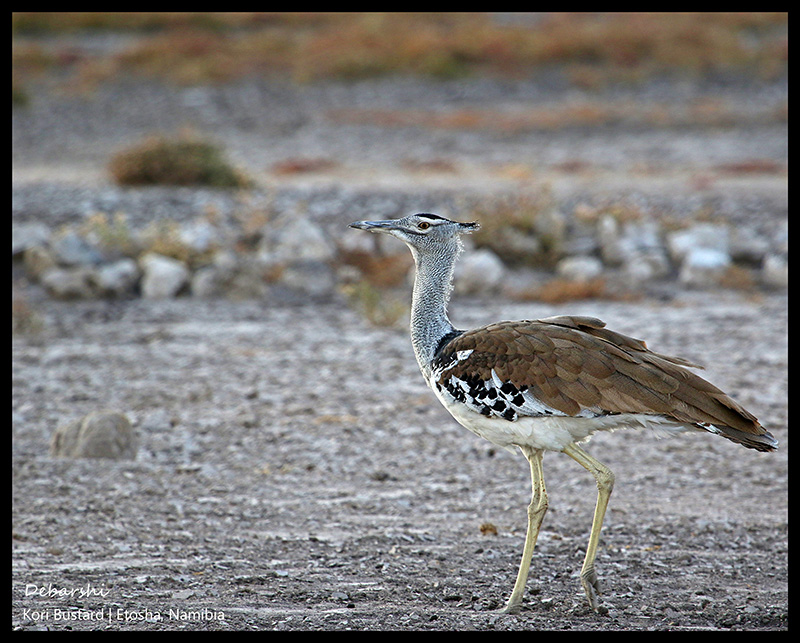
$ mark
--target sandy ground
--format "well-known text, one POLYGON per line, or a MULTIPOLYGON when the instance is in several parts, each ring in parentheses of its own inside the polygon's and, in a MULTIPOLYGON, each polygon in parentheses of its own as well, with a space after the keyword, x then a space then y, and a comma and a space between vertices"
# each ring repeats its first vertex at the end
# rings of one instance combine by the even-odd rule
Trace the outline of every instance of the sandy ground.
MULTIPOLYGON (((761 455, 705 433, 661 441, 641 431, 598 435, 589 450, 613 469, 618 478, 597 561, 610 614, 601 617, 588 610, 577 579, 594 503, 594 480, 567 458, 549 453, 545 462, 551 505, 536 551, 524 611, 517 617, 498 613, 513 583, 524 534, 529 484, 525 460, 487 444, 455 424, 423 385, 404 332, 371 328, 343 306, 293 307, 189 301, 63 304, 47 302, 40 307, 50 329, 42 340, 13 342, 14 474, 12 616, 13 626, 85 629, 573 629, 782 628, 787 626, 787 311, 785 297, 695 299, 667 305, 582 304, 580 312, 601 317, 623 332, 648 337, 651 347, 709 364, 707 376, 754 411, 782 443, 779 452, 761 455), (142 439, 136 462, 57 460, 46 456, 49 437, 57 424, 101 406, 127 410, 142 439), (34 588, 106 591, 101 597, 23 595, 34 588), (56 620, 57 608, 78 615, 104 609, 101 621, 56 620), (181 620, 179 609, 196 612, 194 620, 181 620)), ((565 311, 557 306, 455 302, 456 318, 466 326, 501 317, 543 316, 565 311)))
MULTIPOLYGON (((788 297, 778 293, 680 293, 660 301, 578 302, 561 306, 456 298, 451 317, 462 328, 497 320, 571 313, 601 317, 614 329, 647 340, 649 347, 707 365, 704 375, 754 412, 782 444, 777 453, 759 454, 711 435, 695 434, 663 441, 640 431, 597 436, 587 448, 616 473, 617 480, 597 559, 608 615, 589 611, 578 578, 595 499, 594 479, 568 458, 551 453, 544 460, 551 505, 535 552, 523 612, 515 617, 498 613, 513 586, 523 542, 530 481, 524 458, 494 448, 458 426, 436 402, 418 374, 406 330, 371 327, 337 296, 325 303, 193 301, 54 302, 31 290, 28 297, 45 330, 12 339, 12 627, 21 629, 190 630, 487 630, 788 629, 788 297), (64 460, 48 456, 49 439, 56 427, 100 407, 128 413, 141 439, 136 461, 64 460)), ((688 214, 712 203, 715 213, 771 225, 787 217, 787 176, 707 177, 696 185, 685 174, 752 157, 786 160, 786 124, 746 122, 741 127, 569 129, 506 137, 495 132, 396 130, 377 140, 375 126, 342 126, 325 119, 327 106, 409 106, 433 92, 432 105, 490 103, 480 84, 459 94, 403 81, 387 94, 384 80, 371 84, 246 94, 272 100, 255 123, 224 118, 225 111, 248 110, 246 102, 222 101, 234 89, 172 92, 138 91, 130 104, 105 89, 91 99, 47 95, 13 118, 13 220, 73 220, 89 214, 107 196, 134 198, 138 191, 113 191, 102 170, 113 147, 150 130, 194 120, 224 139, 240 161, 264 169, 279 158, 338 154, 343 166, 318 181, 346 186, 364 165, 383 177, 381 203, 407 199, 418 174, 404 174, 399 197, 396 169, 408 155, 451 159, 457 170, 434 180, 435 189, 463 185, 479 174, 480 163, 526 163, 552 175, 567 197, 578 188, 607 199, 616 189, 688 214), (596 167, 591 184, 552 168, 575 157, 596 167)), ((365 216, 342 206, 340 193, 322 190, 311 201, 324 215, 329 194, 333 227, 365 216)), ((770 98, 744 88, 719 95, 732 104, 753 105, 770 98)), ((539 94, 491 87, 521 104, 539 94)), ((665 101, 671 92, 650 87, 650 100, 665 101)), ((286 180, 293 191, 307 189, 295 178, 286 180)))

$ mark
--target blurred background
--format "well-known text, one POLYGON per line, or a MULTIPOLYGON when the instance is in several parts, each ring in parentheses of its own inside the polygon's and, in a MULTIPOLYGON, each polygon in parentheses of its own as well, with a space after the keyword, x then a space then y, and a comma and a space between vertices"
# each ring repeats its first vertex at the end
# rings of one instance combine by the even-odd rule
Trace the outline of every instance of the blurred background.
MULTIPOLYGON (((285 270, 298 217, 314 222, 316 248, 305 253, 326 263, 323 292, 347 280, 381 286, 403 277, 396 259, 377 260, 374 253, 391 252, 343 232, 342 224, 360 218, 389 218, 422 209, 483 222, 483 231, 472 240, 483 251, 465 271, 464 290, 556 299, 602 296, 635 296, 665 279, 699 287, 785 286, 788 95, 788 14, 776 13, 12 13, 12 207, 14 223, 69 224, 103 256, 136 260, 147 250, 179 260, 189 272, 180 292, 188 292, 197 270, 212 267, 216 251, 261 251, 259 284, 242 275, 243 297, 260 293, 285 270), (151 186, 180 186, 165 194, 151 186), (548 287, 547 275, 562 277, 548 287)), ((288 290, 314 291, 300 271, 288 290)), ((30 243, 19 237, 14 253, 19 258, 30 243)), ((138 281, 121 288, 126 294, 142 292, 138 281)), ((38 280, 44 267, 31 266, 31 275, 38 280)))

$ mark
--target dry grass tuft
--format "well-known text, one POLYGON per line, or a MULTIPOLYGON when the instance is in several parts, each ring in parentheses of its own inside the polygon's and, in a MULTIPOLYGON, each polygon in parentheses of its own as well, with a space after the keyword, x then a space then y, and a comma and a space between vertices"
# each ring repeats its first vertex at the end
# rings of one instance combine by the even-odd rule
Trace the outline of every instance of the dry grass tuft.
POLYGON ((742 266, 732 265, 728 267, 720 278, 720 286, 724 288, 743 291, 752 291, 756 290, 758 283, 753 271, 742 266))
POLYGON ((722 173, 734 175, 749 174, 778 174, 784 170, 785 166, 779 162, 772 159, 760 158, 754 158, 740 161, 717 165, 714 169, 722 173))
POLYGON ((623 301, 627 302, 639 300, 643 295, 640 291, 629 289, 623 285, 610 283, 602 277, 586 280, 573 280, 556 277, 537 287, 533 287, 510 293, 513 298, 522 301, 534 301, 553 304, 557 304, 581 300, 598 299, 609 301, 623 301))
POLYGON ((332 159, 319 157, 292 157, 276 163, 271 167, 272 172, 279 175, 288 175, 329 171, 337 167, 338 163, 332 159))
POLYGON ((474 207, 468 218, 480 222, 482 228, 472 235, 472 239, 477 247, 485 247, 490 249, 509 265, 552 266, 561 255, 563 236, 563 230, 557 225, 549 225, 554 220, 551 216, 554 205, 548 188, 536 193, 520 193, 503 195, 486 199, 474 207))
POLYGON ((348 298, 352 307, 371 323, 376 326, 389 327, 397 326, 407 318, 409 310, 406 300, 399 297, 390 290, 377 287, 365 279, 344 287, 344 291, 348 298))
POLYGON ((554 278, 538 288, 532 288, 526 291, 515 294, 515 298, 525 301, 529 300, 552 304, 588 299, 605 299, 612 298, 606 287, 606 280, 601 277, 593 279, 576 281, 559 278, 554 278))
POLYGON ((250 186, 250 180, 241 172, 228 163, 219 147, 214 144, 191 135, 186 134, 176 137, 152 136, 141 142, 121 151, 114 155, 109 164, 109 169, 115 181, 122 185, 148 185, 159 184, 189 186, 206 186, 220 188, 241 188, 250 186))

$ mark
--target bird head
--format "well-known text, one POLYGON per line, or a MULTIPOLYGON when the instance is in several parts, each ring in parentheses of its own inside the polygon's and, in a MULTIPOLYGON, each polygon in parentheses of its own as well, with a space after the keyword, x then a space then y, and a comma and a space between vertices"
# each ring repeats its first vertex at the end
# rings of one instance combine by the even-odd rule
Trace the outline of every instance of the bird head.
POLYGON ((421 251, 429 250, 434 251, 443 246, 458 242, 458 238, 461 234, 470 233, 480 228, 478 222, 464 223, 451 220, 434 214, 424 213, 417 213, 396 220, 360 221, 351 223, 350 227, 377 233, 380 232, 389 234, 403 241, 413 249, 421 251))

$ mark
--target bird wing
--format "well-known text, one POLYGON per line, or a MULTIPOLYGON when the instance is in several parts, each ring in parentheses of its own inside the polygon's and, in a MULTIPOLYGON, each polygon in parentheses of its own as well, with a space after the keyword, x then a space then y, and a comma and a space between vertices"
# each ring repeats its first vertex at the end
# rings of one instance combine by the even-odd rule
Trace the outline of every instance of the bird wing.
POLYGON ((561 316, 543 319, 501 322, 464 332, 443 344, 433 362, 433 384, 484 415, 500 417, 513 421, 522 416, 560 415, 580 417, 627 413, 657 415, 719 433, 750 448, 772 450, 778 444, 754 416, 719 389, 685 367, 694 365, 682 359, 658 354, 649 350, 644 342, 607 329, 601 320, 589 317, 561 316))

